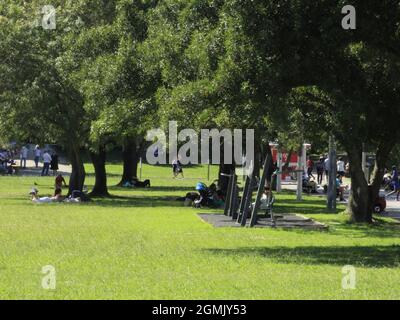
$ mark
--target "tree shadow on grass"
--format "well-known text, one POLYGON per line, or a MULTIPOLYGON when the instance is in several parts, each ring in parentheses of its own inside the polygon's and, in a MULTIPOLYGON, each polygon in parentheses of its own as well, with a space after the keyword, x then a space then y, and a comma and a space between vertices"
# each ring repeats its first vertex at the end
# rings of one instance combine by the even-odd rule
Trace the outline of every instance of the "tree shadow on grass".
POLYGON ((298 247, 294 248, 280 247, 255 247, 232 249, 203 249, 208 253, 222 256, 261 257, 272 260, 278 263, 295 264, 321 265, 326 264, 343 266, 350 265, 357 267, 366 267, 370 268, 379 267, 400 267, 400 246, 339 246, 335 247, 329 246, 311 246, 309 247, 298 247))
MULTIPOLYGON (((324 231, 330 234, 335 235, 344 236, 348 238, 400 238, 400 223, 396 221, 387 221, 377 217, 374 217, 376 223, 372 224, 362 224, 352 223, 349 221, 344 221, 336 220, 335 215, 336 214, 332 214, 333 218, 334 219, 326 221, 327 220, 319 221, 328 225, 329 229, 324 231)), ((301 234, 308 234, 313 231, 301 229, 302 228, 294 228, 290 229, 284 229, 288 232, 293 232, 301 234)), ((322 232, 320 231, 314 231, 317 232, 322 232)))
POLYGON ((94 198, 93 201, 86 203, 90 206, 111 207, 117 208, 118 207, 133 207, 131 208, 140 207, 183 207, 183 202, 177 201, 177 197, 169 196, 170 197, 147 196, 131 196, 133 197, 115 196, 113 195, 109 197, 99 198, 94 198))
MULTIPOLYGON (((326 207, 326 199, 321 199, 315 200, 317 199, 310 200, 298 201, 294 199, 278 199, 275 204, 274 209, 275 213, 282 213, 305 214, 325 214, 329 213, 326 207)), ((338 204, 337 213, 344 212, 345 208, 342 204, 338 204)))
POLYGON ((196 192, 195 187, 196 186, 157 186, 149 188, 129 188, 118 186, 110 186, 108 187, 109 191, 130 191, 135 192, 133 191, 158 192, 172 192, 181 191, 185 193, 181 196, 183 196, 188 192, 196 192))
POLYGON ((345 235, 343 236, 354 238, 369 238, 373 237, 380 238, 400 238, 400 223, 396 222, 391 222, 385 221, 379 218, 375 218, 375 224, 357 224, 348 222, 336 225, 331 226, 330 230, 334 234, 345 235))

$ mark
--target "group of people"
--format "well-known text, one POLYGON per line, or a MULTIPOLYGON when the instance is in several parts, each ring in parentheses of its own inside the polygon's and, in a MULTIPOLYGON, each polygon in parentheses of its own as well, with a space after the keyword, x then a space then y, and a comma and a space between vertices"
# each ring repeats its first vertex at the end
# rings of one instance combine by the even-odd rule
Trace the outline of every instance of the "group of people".
MULTIPOLYGON (((322 185, 325 176, 326 183, 328 185, 331 168, 331 164, 329 156, 321 156, 318 162, 314 163, 309 157, 307 163, 307 175, 303 179, 303 184, 305 180, 308 187, 313 186, 316 192, 318 187, 325 192, 327 191, 327 187, 323 188, 322 185), (317 174, 317 182, 315 182, 314 169, 317 174)), ((344 196, 345 191, 348 186, 343 184, 343 179, 349 172, 349 163, 345 163, 342 157, 339 157, 336 163, 337 174, 335 179, 335 183, 337 191, 338 196, 341 201, 345 201, 344 196)))
MULTIPOLYGON (((35 167, 38 168, 41 158, 43 162, 43 165, 41 175, 44 176, 48 176, 50 169, 53 173, 53 175, 57 175, 59 168, 59 159, 57 153, 55 152, 50 153, 50 151, 46 150, 43 153, 39 145, 36 145, 33 151, 35 167)), ((29 158, 29 148, 25 145, 20 148, 20 168, 26 169, 27 165, 27 161, 29 158)))
POLYGON ((85 194, 80 191, 73 191, 70 197, 66 197, 62 195, 62 191, 63 187, 67 187, 67 184, 64 178, 61 174, 58 174, 55 179, 54 190, 55 190, 53 196, 48 196, 40 197, 38 188, 32 188, 30 194, 32 202, 37 203, 55 203, 59 202, 78 203, 85 200, 86 198, 85 194))
MULTIPOLYGON (((331 168, 330 160, 328 155, 324 157, 322 155, 319 160, 316 164, 309 158, 307 161, 307 175, 315 180, 315 176, 313 174, 315 168, 317 175, 317 181, 318 185, 321 185, 323 181, 324 174, 326 179, 327 184, 329 180, 329 175, 331 168)), ((349 163, 345 163, 342 157, 339 157, 336 164, 337 174, 341 182, 346 175, 349 171, 349 163)))
MULTIPOLYGON (((36 145, 34 149, 34 160, 36 168, 38 168, 40 159, 44 160, 43 161, 43 165, 41 175, 44 176, 48 176, 50 169, 53 173, 53 175, 56 175, 59 169, 59 160, 58 156, 56 152, 53 152, 50 156, 50 152, 46 149, 42 154, 42 150, 41 150, 39 145, 36 145)), ((22 157, 21 160, 21 164, 23 160, 23 158, 22 157)), ((22 156, 22 151, 21 153, 21 158, 22 156)))
POLYGON ((13 152, 10 150, 0 150, 0 173, 3 174, 13 174, 14 172, 15 161, 13 159, 13 152))
MULTIPOLYGON (((12 174, 18 171, 18 165, 14 159, 18 157, 18 152, 20 161, 19 166, 20 169, 27 169, 27 160, 29 160, 29 149, 27 145, 23 145, 20 149, 6 150, 0 150, 0 174, 12 174)), ((55 177, 58 173, 59 167, 59 158, 57 153, 46 150, 43 153, 39 145, 36 145, 33 151, 33 158, 36 168, 39 168, 39 164, 41 159, 43 161, 43 165, 41 173, 41 176, 50 176, 50 169, 55 177)))

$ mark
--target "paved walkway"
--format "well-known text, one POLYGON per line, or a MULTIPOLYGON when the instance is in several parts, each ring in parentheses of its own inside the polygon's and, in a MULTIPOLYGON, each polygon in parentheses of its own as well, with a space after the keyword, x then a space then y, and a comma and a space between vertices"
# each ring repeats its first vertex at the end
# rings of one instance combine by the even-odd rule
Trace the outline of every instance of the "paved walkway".
POLYGON ((392 197, 387 198, 387 207, 386 211, 387 213, 383 215, 386 216, 400 220, 400 201, 396 201, 396 196, 392 197))
MULTIPOLYGON (((40 176, 42 171, 43 163, 39 163, 39 167, 37 169, 33 160, 27 160, 27 168, 25 169, 19 169, 19 174, 19 175, 28 176, 40 176)), ((65 176, 69 176, 72 170, 70 165, 59 164, 59 169, 58 173, 60 173, 65 176)), ((16 161, 18 168, 19 168, 20 162, 21 161, 17 160, 16 161)), ((50 169, 49 173, 52 175, 52 171, 50 169)))

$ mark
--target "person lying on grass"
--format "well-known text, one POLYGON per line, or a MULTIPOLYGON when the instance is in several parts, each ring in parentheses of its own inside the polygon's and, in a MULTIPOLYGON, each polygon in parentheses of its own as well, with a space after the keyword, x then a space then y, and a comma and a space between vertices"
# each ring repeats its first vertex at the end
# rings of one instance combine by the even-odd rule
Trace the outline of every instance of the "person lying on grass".
MULTIPOLYGON (((63 196, 62 195, 62 190, 60 189, 56 189, 53 197, 39 197, 38 192, 38 190, 34 188, 30 193, 32 202, 37 203, 62 203, 60 202, 69 203, 80 203, 82 202, 82 198, 76 194, 71 196, 67 198, 63 196)), ((82 192, 79 193, 82 194, 82 192)))
POLYGON ((62 190, 60 189, 56 189, 53 197, 39 197, 39 193, 37 189, 32 189, 31 193, 30 191, 31 199, 34 203, 45 203, 60 202, 64 201, 64 197, 62 195, 62 190))

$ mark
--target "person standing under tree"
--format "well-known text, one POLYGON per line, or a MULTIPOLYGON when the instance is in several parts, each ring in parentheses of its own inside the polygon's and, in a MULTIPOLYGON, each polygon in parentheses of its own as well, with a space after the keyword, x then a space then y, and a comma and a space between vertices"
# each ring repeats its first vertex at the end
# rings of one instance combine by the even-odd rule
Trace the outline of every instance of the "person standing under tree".
POLYGON ((34 151, 34 160, 36 168, 38 168, 39 164, 39 162, 41 155, 41 151, 39 145, 36 145, 34 151))
POLYGON ((52 169, 54 177, 56 175, 59 169, 59 165, 58 154, 55 152, 53 152, 51 156, 52 159, 51 160, 50 169, 51 171, 52 169))
POLYGON ((43 155, 43 167, 42 171, 41 176, 48 176, 49 174, 50 164, 52 160, 52 158, 48 152, 49 151, 45 151, 45 153, 43 155))
POLYGON ((24 145, 21 149, 20 154, 20 167, 24 169, 26 169, 26 163, 28 156, 28 148, 25 146, 24 145))

